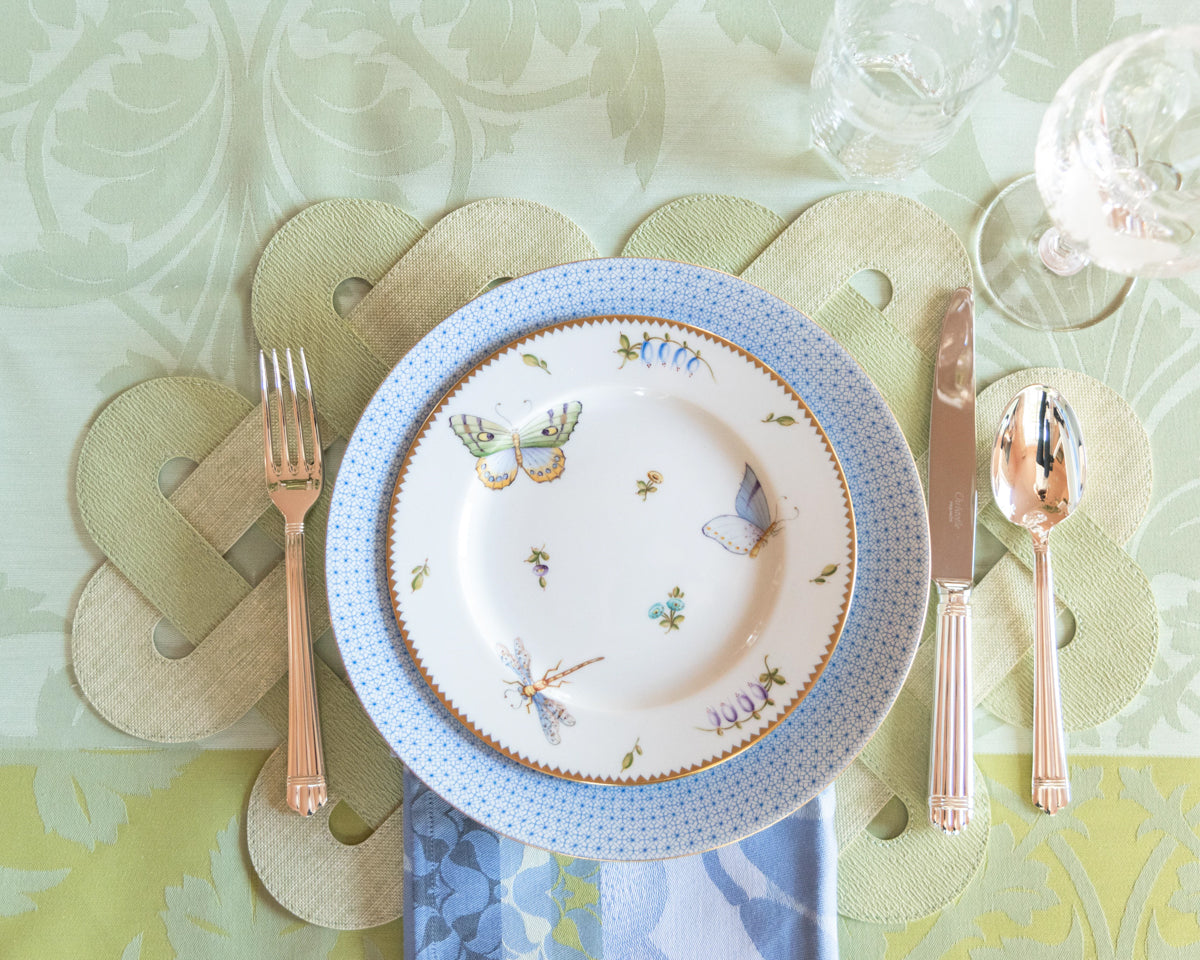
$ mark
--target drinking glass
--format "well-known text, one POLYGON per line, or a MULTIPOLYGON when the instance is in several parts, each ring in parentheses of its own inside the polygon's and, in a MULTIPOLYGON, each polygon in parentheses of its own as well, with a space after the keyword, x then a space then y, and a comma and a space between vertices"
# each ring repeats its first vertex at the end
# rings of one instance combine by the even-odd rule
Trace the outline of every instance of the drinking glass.
POLYGON ((1200 26, 1187 25, 1134 35, 1102 49, 1073 71, 1055 96, 1042 121, 1035 151, 1035 174, 1020 179, 1001 192, 986 211, 976 238, 976 257, 983 284, 996 304, 1013 319, 1038 329, 1063 330, 1084 328, 1112 314, 1127 296, 1134 277, 1175 277, 1200 267, 1200 26))
POLYGON ((813 140, 845 178, 880 182, 904 178, 946 145, 965 117, 983 84, 996 73, 1014 45, 1017 21, 1016 0, 837 0, 820 45, 811 78, 813 140))

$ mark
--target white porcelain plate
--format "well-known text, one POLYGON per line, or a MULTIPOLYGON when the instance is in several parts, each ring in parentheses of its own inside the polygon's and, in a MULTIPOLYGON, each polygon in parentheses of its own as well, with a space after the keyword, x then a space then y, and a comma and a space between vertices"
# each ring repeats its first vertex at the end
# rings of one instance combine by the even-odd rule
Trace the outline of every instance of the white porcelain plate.
MULTIPOLYGON (((331 619, 350 681, 382 735, 412 772, 461 812, 500 834, 565 854, 596 859, 643 860, 697 853, 742 839, 785 817, 830 784, 877 730, 903 684, 923 628, 929 583, 928 533, 923 492, 904 437, 878 391, 845 350, 795 308, 738 278, 693 265, 642 259, 605 259, 562 265, 507 282, 462 307, 415 345, 384 380, 353 433, 336 478, 327 533, 326 576, 331 619), (388 539, 393 492, 412 442, 445 393, 496 350, 547 327, 579 318, 637 314, 700 327, 730 341, 765 363, 796 391, 824 429, 841 463, 854 508, 856 543, 853 601, 840 637, 819 681, 787 717, 749 749, 689 776, 619 787, 552 776, 512 760, 469 731, 431 690, 405 646, 389 590, 388 539)), ((589 429, 588 408, 565 444, 566 472, 546 490, 571 479, 589 429)), ((713 513, 732 513, 737 475, 711 487, 720 495, 713 513)), ((559 588, 560 561, 548 530, 547 592, 559 588)), ((452 448, 458 459, 453 475, 478 483, 469 450, 452 448)), ((663 485, 647 498, 664 496, 679 478, 663 471, 663 485)), ((693 592, 667 573, 665 587, 682 586, 690 613, 693 592)), ((528 635, 539 678, 548 666, 528 635)), ((782 479, 770 474, 772 496, 787 495, 782 479)), ((431 566, 427 588, 452 572, 431 566)), ((520 553, 543 543, 525 538, 514 544, 520 553)), ((695 550, 721 548, 699 535, 695 550)), ((550 387, 556 375, 530 369, 550 387)), ((504 408, 511 420, 524 422, 518 408, 504 408)), ((496 413, 486 407, 460 412, 482 416, 496 413)), ((579 682, 601 662, 572 674, 579 682)), ((768 502, 770 510, 786 510, 786 501, 768 502)), ((661 628, 646 618, 655 643, 661 628)), ((536 485, 524 474, 512 483, 536 485)), ((563 742, 578 729, 565 728, 563 742)))
POLYGON ((644 783, 693 773, 741 752, 775 727, 811 690, 834 648, 850 605, 854 565, 854 529, 849 492, 831 443, 796 391, 746 351, 695 327, 647 317, 615 316, 572 320, 503 346, 453 387, 424 422, 400 471, 389 541, 392 593, 399 624, 414 661, 438 698, 474 733, 506 755, 549 774, 598 783, 644 783))

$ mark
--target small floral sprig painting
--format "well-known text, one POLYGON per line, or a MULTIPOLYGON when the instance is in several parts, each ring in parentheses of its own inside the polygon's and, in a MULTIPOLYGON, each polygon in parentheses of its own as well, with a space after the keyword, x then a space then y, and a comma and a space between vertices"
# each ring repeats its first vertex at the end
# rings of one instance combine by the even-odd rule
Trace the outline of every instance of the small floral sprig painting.
POLYGON ((837 572, 839 565, 835 564, 829 564, 822 569, 817 577, 812 578, 809 582, 818 584, 822 584, 826 583, 828 578, 832 576, 837 572))
POLYGON ((619 338, 620 346, 615 352, 622 357, 622 363, 620 369, 622 369, 628 361, 635 360, 639 357, 639 350, 633 346, 629 337, 625 334, 621 333, 619 338))
POLYGON ((414 592, 421 589, 426 578, 430 576, 428 560, 427 557, 422 565, 415 566, 410 572, 414 575, 411 583, 411 587, 414 592))
POLYGON ((785 427, 794 426, 797 422, 796 418, 787 414, 776 417, 772 411, 760 422, 767 423, 774 423, 785 427))
POLYGON ((546 586, 546 574, 550 571, 547 563, 549 556, 543 546, 539 548, 535 547, 531 547, 531 555, 524 561, 533 565, 532 572, 537 577, 539 585, 544 590, 546 586))
POLYGON ((542 370, 550 375, 547 362, 543 359, 538 358, 537 356, 531 353, 526 353, 521 355, 525 364, 542 370))
POLYGON ((622 771, 628 770, 632 766, 635 761, 635 756, 641 756, 643 751, 640 745, 640 736, 635 742, 632 748, 623 758, 621 766, 622 771))
POLYGON ((683 598, 685 593, 676 585, 663 603, 656 603, 650 608, 648 615, 650 619, 657 619, 666 632, 680 629, 680 625, 685 619, 681 612, 685 605, 683 598))
POLYGON ((706 732, 713 732, 722 737, 727 730, 741 729, 742 725, 750 720, 761 721, 763 709, 776 704, 770 693, 772 689, 787 684, 778 669, 770 666, 767 654, 764 658, 764 672, 759 675, 757 681, 747 681, 744 690, 739 690, 715 707, 708 707, 706 711, 707 718, 711 726, 697 728, 706 732))
POLYGON ((663 476, 659 471, 652 470, 647 472, 647 480, 637 480, 637 493, 645 502, 649 494, 658 491, 657 485, 663 483, 663 476))
POLYGON ((715 375, 710 364, 702 358, 699 350, 688 346, 686 342, 673 341, 669 333, 659 336, 652 336, 647 332, 643 332, 641 344, 635 345, 626 334, 621 333, 619 337, 620 345, 615 352, 622 357, 621 370, 629 361, 640 360, 649 368, 656 363, 664 367, 670 367, 678 371, 685 371, 692 377, 703 365, 715 381, 715 375))

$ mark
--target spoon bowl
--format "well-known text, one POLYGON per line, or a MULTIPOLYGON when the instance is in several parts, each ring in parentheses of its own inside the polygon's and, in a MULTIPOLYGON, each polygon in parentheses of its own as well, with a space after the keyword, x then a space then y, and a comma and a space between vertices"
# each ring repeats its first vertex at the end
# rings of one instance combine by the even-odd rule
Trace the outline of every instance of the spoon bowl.
POLYGON ((1019 392, 1005 411, 998 430, 991 461, 991 475, 994 499, 1007 520, 1028 529, 1033 539, 1035 592, 1034 640, 1035 666, 1033 738, 1033 798, 1036 805, 1052 814, 1070 802, 1070 795, 1058 671, 1054 615, 1054 592, 1049 550, 1049 535, 1054 526, 1068 518, 1082 499, 1087 460, 1080 426, 1072 408, 1058 392, 1047 386, 1033 385, 1019 392))
POLYGON ((1050 387, 1035 385, 1021 390, 1007 408, 1002 418, 992 456, 992 485, 995 501, 1006 519, 1029 530, 1035 536, 1048 535, 1051 528, 1064 519, 1077 507, 1083 493, 1086 468, 1086 458, 1081 429, 1073 409, 1061 395, 1050 387))

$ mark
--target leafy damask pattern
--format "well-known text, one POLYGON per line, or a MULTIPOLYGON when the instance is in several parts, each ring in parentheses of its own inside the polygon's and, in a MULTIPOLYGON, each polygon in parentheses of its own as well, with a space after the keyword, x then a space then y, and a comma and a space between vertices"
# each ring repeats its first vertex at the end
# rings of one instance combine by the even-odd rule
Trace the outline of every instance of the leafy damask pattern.
POLYGON ((220 960, 251 956, 265 960, 290 960, 297 957, 326 957, 333 948, 338 936, 336 931, 300 923, 254 887, 248 855, 242 848, 238 821, 235 817, 216 838, 217 848, 210 853, 211 879, 185 875, 180 886, 166 888, 165 895, 167 908, 161 915, 177 960, 220 960))
POLYGON ((510 85, 521 77, 531 57, 536 36, 540 35, 565 54, 570 50, 580 33, 582 19, 579 0, 564 0, 560 2, 536 2, 528 0, 421 0, 422 21, 431 28, 452 22, 449 38, 450 48, 466 51, 467 78, 473 81, 502 80, 510 85))
POLYGON ((1182 960, 1193 955, 1200 942, 1200 872, 1195 869, 1200 859, 1200 805, 1186 783, 1164 790, 1158 783, 1174 776, 1161 768, 1124 766, 1118 761, 1072 763, 1072 805, 1052 818, 1034 808, 1017 781, 1028 776, 1028 768, 1001 758, 981 758, 989 783, 994 822, 984 868, 958 902, 928 922, 913 922, 906 927, 844 922, 842 955, 872 960, 906 957, 921 960, 949 957, 989 960, 1035 956, 1061 960, 1182 960), (1163 888, 1164 878, 1176 875, 1179 884, 1169 895, 1163 888))
MULTIPOLYGON (((505 849, 506 879, 503 888, 503 901, 515 909, 510 920, 523 926, 528 949, 540 948, 542 956, 559 960, 585 960, 602 957, 600 886, 600 865, 592 861, 569 858, 508 842, 505 849)), ((507 946, 519 953, 524 952, 506 940, 507 946)))
POLYGON ((1075 0, 1033 0, 1022 7, 1016 47, 1002 69, 1005 89, 1027 99, 1048 102, 1073 69, 1102 48, 1124 37, 1159 25, 1151 20, 1144 20, 1141 12, 1117 18, 1113 0, 1094 0, 1085 4, 1075 0))
POLYGON ((467 198, 476 162, 513 151, 524 118, 575 100, 588 110, 603 103, 614 140, 624 141, 624 158, 645 186, 657 167, 666 115, 665 85, 655 29, 673 3, 604 5, 568 0, 429 0, 408 8, 314 0, 293 9, 270 5, 247 37, 220 3, 204 9, 173 0, 146 7, 131 0, 113 0, 95 20, 68 2, 20 5, 0 42, 1 80, 28 86, 0 99, 0 155, 24 158, 27 190, 41 227, 33 243, 0 258, 0 303, 43 306, 109 301, 123 314, 142 344, 100 384, 110 390, 159 373, 204 373, 247 381, 245 330, 236 299, 240 271, 288 211, 312 200, 341 195, 377 197, 404 205, 406 177, 448 165, 445 201, 451 208, 467 198), (517 93, 509 89, 552 51, 558 69, 517 93), (39 70, 51 48, 61 63, 39 70))
POLYGON ((66 625, 62 616, 43 608, 44 594, 8 583, 8 576, 0 570, 0 638, 13 637, 37 633, 61 630, 66 625))
POLYGON ((410 955, 421 960, 489 960, 493 958, 528 957, 540 960, 587 960, 601 957, 600 898, 600 865, 551 854, 500 837, 456 811, 412 775, 405 774, 405 826, 409 881, 406 892, 406 932, 410 955))
POLYGON ((37 904, 29 895, 51 888, 62 882, 70 872, 69 867, 53 870, 25 870, 0 865, 0 917, 12 916, 37 909, 37 904))
POLYGON ((193 745, 165 748, 131 748, 136 741, 105 727, 69 687, 65 671, 55 671, 42 686, 36 712, 37 734, 31 738, 0 736, 0 764, 34 766, 33 795, 46 832, 56 834, 93 851, 97 844, 113 844, 118 838, 118 828, 129 821, 125 796, 144 796, 165 788, 200 751, 193 745), (106 741, 114 746, 106 748, 92 746, 106 741))
POLYGON ((832 10, 832 3, 827 0, 803 4, 793 3, 786 0, 706 0, 703 11, 713 14, 718 24, 728 37, 736 43, 748 40, 774 53, 779 51, 785 35, 810 50, 816 51, 823 28, 832 10))

